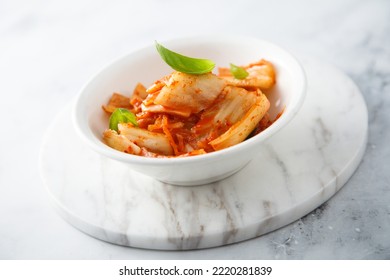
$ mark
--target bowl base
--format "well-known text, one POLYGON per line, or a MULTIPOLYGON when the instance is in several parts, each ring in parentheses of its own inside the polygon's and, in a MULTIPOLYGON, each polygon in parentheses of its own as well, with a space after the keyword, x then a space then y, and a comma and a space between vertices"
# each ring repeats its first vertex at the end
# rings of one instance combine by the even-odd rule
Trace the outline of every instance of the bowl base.
POLYGON ((167 184, 178 186, 197 186, 204 185, 212 183, 228 178, 228 177, 233 175, 245 167, 252 160, 250 160, 241 166, 227 173, 218 176, 214 176, 207 179, 197 180, 191 181, 185 180, 187 181, 178 181, 162 180, 158 180, 161 182, 167 184))

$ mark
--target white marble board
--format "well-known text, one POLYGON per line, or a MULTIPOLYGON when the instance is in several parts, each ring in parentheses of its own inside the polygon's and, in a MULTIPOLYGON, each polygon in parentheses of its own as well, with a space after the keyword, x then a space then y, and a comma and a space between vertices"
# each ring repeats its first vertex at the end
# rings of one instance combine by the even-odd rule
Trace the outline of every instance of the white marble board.
POLYGON ((126 165, 101 157, 82 143, 75 133, 71 123, 70 106, 66 107, 53 122, 48 131, 41 152, 41 174, 54 205, 61 215, 73 226, 94 237, 120 245, 153 249, 179 250, 205 248, 224 245, 256 237, 279 228, 300 218, 326 201, 342 187, 357 167, 364 153, 367 139, 367 109, 360 92, 353 82, 341 72, 333 67, 309 58, 302 58, 308 80, 308 93, 303 107, 294 120, 283 130, 266 142, 260 154, 243 169, 227 179, 208 185, 188 187, 173 186, 160 182, 131 170, 126 165))

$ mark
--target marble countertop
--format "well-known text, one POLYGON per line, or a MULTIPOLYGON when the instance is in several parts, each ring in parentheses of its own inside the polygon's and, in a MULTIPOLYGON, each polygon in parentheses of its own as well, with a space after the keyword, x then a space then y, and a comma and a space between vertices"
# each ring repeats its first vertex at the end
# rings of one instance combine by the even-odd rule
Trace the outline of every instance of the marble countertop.
POLYGON ((390 148, 386 145, 390 138, 390 37, 390 3, 386 1, 307 1, 178 1, 174 0, 156 1, 7 1, 0 5, 0 91, 2 108, 0 112, 3 127, 0 134, 0 259, 390 259, 390 148), (52 208, 39 174, 38 159, 42 139, 49 124, 61 109, 69 103, 86 81, 102 67, 117 57, 158 40, 212 33, 230 33, 260 37, 274 42, 298 54, 310 55, 337 66, 351 77, 363 93, 369 112, 369 132, 367 149, 362 162, 353 176, 335 196, 311 213, 291 224, 261 237, 231 245, 216 248, 190 251, 159 251, 136 249, 114 245, 92 238, 69 225, 52 208))

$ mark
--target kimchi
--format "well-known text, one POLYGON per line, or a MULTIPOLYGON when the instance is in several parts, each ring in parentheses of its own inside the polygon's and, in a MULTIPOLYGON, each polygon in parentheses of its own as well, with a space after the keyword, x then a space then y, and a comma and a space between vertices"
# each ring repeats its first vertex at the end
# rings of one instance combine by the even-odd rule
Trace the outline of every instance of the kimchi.
POLYGON ((119 93, 114 93, 108 103, 102 107, 107 114, 111 114, 120 107, 128 110, 136 117, 136 122, 123 122, 118 124, 116 129, 107 129, 103 134, 103 140, 109 146, 119 151, 135 155, 150 157, 178 157, 200 155, 224 149, 237 144, 262 131, 272 124, 268 112, 271 105, 265 93, 275 85, 275 71, 273 65, 265 59, 242 67, 249 74, 243 79, 236 79, 230 72, 228 68, 219 68, 218 74, 208 73, 197 75, 184 73, 176 71, 158 80, 147 88, 141 84, 137 84, 131 96, 124 96, 119 93))

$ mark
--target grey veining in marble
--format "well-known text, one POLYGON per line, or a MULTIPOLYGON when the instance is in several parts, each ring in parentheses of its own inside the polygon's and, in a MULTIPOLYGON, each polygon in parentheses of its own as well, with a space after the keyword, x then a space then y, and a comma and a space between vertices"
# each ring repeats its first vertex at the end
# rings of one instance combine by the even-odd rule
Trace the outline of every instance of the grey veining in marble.
POLYGON ((227 1, 160 1, 156 0, 140 1, 51 1, 45 0, 29 1, 18 0, 0 2, 0 96, 2 127, 0 133, 0 259, 237 259, 389 259, 390 253, 390 149, 390 35, 390 2, 386 0, 271 1, 257 0, 227 1), (229 32, 267 39, 295 52, 314 55, 337 66, 349 75, 360 88, 368 108, 369 123, 368 144, 362 163, 344 187, 320 208, 291 224, 261 237, 227 246, 195 251, 170 252, 143 250, 114 245, 91 238, 70 226, 53 211, 40 177, 37 160, 43 136, 54 116, 74 97, 85 82, 102 67, 115 58, 156 40, 166 40, 179 37, 208 33, 229 32), (204 20, 185 24, 175 24, 186 19, 188 7, 196 14, 202 14, 204 20), (176 15, 175 19, 166 17, 168 10, 176 15), (238 14, 246 15, 244 20, 235 20, 238 14))
POLYGON ((42 176, 55 206, 66 220, 88 234, 115 244, 141 248, 175 250, 197 249, 224 245, 259 236, 296 220, 323 203, 340 189, 358 166, 365 150, 367 135, 367 110, 361 95, 354 83, 336 69, 319 62, 303 58, 308 81, 308 93, 302 109, 287 127, 267 141, 258 156, 239 172, 228 178, 212 184, 190 187, 182 187, 165 184, 131 170, 130 166, 103 157, 86 147, 75 133, 70 120, 69 107, 54 121, 49 130, 42 149, 41 160, 42 176), (326 77, 333 82, 328 84, 322 77, 326 77))

